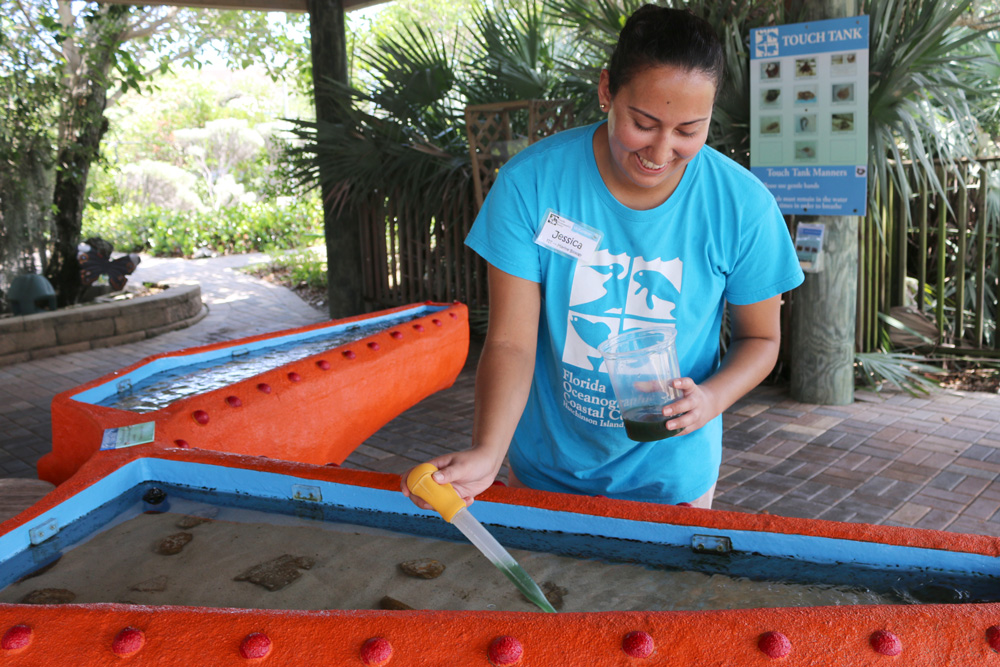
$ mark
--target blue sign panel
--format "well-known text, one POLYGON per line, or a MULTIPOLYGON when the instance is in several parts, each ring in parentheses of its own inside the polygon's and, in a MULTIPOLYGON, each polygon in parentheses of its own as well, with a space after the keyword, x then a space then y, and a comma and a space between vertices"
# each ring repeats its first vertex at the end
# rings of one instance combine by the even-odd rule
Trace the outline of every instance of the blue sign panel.
POLYGON ((756 29, 751 32, 751 170, 767 185, 785 214, 846 215, 865 215, 867 198, 868 63, 869 24, 867 16, 855 17, 756 29))

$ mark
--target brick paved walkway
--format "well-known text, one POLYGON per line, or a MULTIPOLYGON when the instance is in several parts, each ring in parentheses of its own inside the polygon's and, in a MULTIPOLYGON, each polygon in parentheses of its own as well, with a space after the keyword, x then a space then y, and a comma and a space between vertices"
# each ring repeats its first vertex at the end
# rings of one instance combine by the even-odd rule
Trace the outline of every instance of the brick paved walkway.
MULTIPOLYGON (((724 414, 723 462, 714 507, 718 509, 831 520, 920 527, 1000 536, 1000 396, 980 393, 939 393, 930 398, 914 398, 904 393, 881 396, 859 391, 853 405, 832 407, 798 403, 790 399, 786 387, 762 385, 724 414)), ((400 473, 431 456, 467 446, 470 438, 475 347, 470 362, 454 386, 431 397, 387 425, 349 456, 346 466, 400 473)))
MULTIPOLYGON (((715 504, 717 509, 1000 535, 1000 394, 941 392, 927 398, 914 398, 904 393, 881 396, 860 390, 853 405, 833 407, 797 403, 789 398, 786 387, 759 387, 725 413, 723 464, 715 504)), ((190 328, 133 344, 0 367, 0 477, 33 477, 36 460, 50 448, 49 402, 56 393, 122 367, 151 354, 321 321, 325 315, 302 302, 294 294, 232 270, 256 257, 239 257, 192 261, 144 259, 135 279, 200 283, 210 315, 190 328)), ((430 457, 468 445, 471 431, 473 383, 478 346, 474 344, 469 361, 454 386, 429 398, 386 425, 348 457, 344 467, 399 473, 430 457)))

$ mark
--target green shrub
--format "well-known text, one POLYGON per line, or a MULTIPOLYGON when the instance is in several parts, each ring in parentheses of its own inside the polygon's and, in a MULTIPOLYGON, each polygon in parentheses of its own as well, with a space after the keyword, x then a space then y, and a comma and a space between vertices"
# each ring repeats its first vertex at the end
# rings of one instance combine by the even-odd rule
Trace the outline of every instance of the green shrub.
POLYGON ((328 280, 327 263, 325 255, 312 250, 307 250, 285 254, 279 254, 271 257, 269 262, 251 265, 243 268, 244 272, 261 277, 268 275, 278 282, 291 288, 304 287, 320 290, 325 290, 328 280))
POLYGON ((275 249, 291 249, 310 245, 323 235, 322 209, 316 197, 305 197, 284 205, 268 202, 204 211, 174 211, 152 206, 140 207, 134 204, 107 207, 100 210, 89 209, 84 220, 82 238, 98 236, 111 242, 117 252, 147 252, 155 256, 191 256, 201 247, 219 254, 234 254, 275 249))

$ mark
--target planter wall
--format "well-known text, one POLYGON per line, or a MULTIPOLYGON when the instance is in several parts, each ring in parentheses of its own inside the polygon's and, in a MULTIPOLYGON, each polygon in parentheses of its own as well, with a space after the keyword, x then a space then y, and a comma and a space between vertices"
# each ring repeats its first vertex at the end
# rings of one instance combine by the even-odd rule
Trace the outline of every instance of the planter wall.
POLYGON ((57 484, 64 482, 99 449, 106 430, 154 421, 157 447, 193 447, 323 465, 342 462, 357 446, 394 417, 431 394, 452 385, 465 362, 469 339, 467 310, 464 305, 419 304, 330 322, 151 356, 128 367, 57 395, 52 403, 53 450, 38 463, 39 477, 57 484), (260 349, 402 315, 413 315, 406 322, 385 328, 361 340, 295 361, 224 387, 182 399, 155 411, 140 413, 97 404, 124 383, 135 384, 154 373, 206 359, 226 359, 249 349, 260 349))
POLYGON ((155 295, 54 311, 0 319, 0 366, 63 354, 136 342, 191 325, 201 320, 208 313, 202 304, 200 287, 196 285, 173 286, 155 295))

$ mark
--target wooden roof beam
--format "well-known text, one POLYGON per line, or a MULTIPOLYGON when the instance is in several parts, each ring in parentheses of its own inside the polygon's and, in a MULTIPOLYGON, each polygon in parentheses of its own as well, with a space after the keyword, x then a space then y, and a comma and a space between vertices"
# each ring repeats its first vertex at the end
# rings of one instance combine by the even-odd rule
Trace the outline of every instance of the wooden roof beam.
MULTIPOLYGON (((146 0, 139 2, 132 0, 102 0, 112 4, 131 4, 172 6, 205 9, 266 11, 303 12, 308 11, 307 0, 146 0)), ((358 9, 384 3, 390 0, 343 0, 343 6, 346 11, 358 9)))

